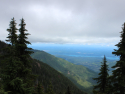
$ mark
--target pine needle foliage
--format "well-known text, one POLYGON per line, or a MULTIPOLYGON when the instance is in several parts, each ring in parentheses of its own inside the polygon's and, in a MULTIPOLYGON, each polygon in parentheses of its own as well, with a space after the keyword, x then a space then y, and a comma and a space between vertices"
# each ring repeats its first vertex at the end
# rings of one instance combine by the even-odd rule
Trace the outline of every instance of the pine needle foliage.
POLYGON ((53 90, 53 87, 51 81, 47 90, 47 94, 55 94, 53 90))
POLYGON ((44 91, 44 90, 41 83, 39 81, 38 83, 37 90, 37 94, 45 94, 44 91))
POLYGON ((17 36, 16 31, 17 33, 16 23, 14 19, 14 17, 10 23, 10 28, 6 30, 9 32, 7 39, 8 38, 7 42, 10 42, 9 46, 6 46, 8 47, 1 49, 5 52, 4 54, 0 56, 1 64, 1 71, 0 78, 2 78, 3 88, 5 92, 8 92, 9 90, 9 94, 32 94, 34 90, 34 86, 33 88, 35 78, 38 76, 31 73, 32 69, 29 58, 31 53, 34 53, 31 51, 27 51, 32 49, 30 48, 28 48, 26 44, 30 44, 30 42, 26 41, 27 37, 25 36, 29 34, 26 33, 25 35, 25 31, 28 31, 25 29, 25 25, 26 25, 23 18, 22 18, 20 26, 19 32, 20 32, 19 36, 17 36), (18 37, 18 41, 17 39, 18 37))
POLYGON ((1 50, 5 52, 6 53, 0 56, 1 64, 1 68, 2 66, 1 71, 0 78, 2 79, 1 82, 2 82, 4 91, 7 92, 9 91, 9 94, 23 94, 23 86, 22 79, 17 76, 18 72, 21 68, 20 66, 22 63, 18 57, 17 58, 16 53, 15 46, 17 42, 17 38, 16 31, 17 33, 16 23, 14 19, 14 17, 10 23, 10 28, 6 30, 10 33, 8 35, 10 36, 6 37, 10 39, 6 40, 8 43, 8 41, 10 42, 9 46, 6 47, 1 50))
POLYGON ((16 34, 18 29, 16 28, 16 24, 17 24, 14 19, 14 18, 13 16, 12 20, 9 25, 11 27, 6 30, 10 33, 8 35, 10 36, 6 37, 9 39, 5 41, 12 43, 10 44, 12 44, 12 46, 16 44, 17 40, 17 36, 18 38, 17 34, 16 34))
POLYGON ((103 93, 105 93, 108 86, 108 79, 107 79, 109 75, 108 74, 108 65, 106 64, 107 60, 106 62, 106 58, 104 55, 103 63, 101 62, 102 63, 99 75, 101 75, 97 78, 93 78, 95 81, 96 79, 98 84, 94 86, 93 91, 94 94, 97 94, 97 92, 100 93, 98 92, 103 93), (99 89, 97 90, 94 89, 99 89))
POLYGON ((26 25, 23 18, 22 17, 21 22, 19 25, 20 26, 19 31, 20 33, 18 37, 18 44, 16 49, 18 50, 18 54, 17 55, 20 59, 23 64, 22 69, 23 70, 19 71, 20 76, 23 80, 23 84, 24 82, 26 84, 25 89, 26 93, 28 94, 32 94, 33 90, 34 90, 34 86, 32 85, 34 85, 33 80, 35 80, 37 76, 38 75, 34 75, 30 72, 33 72, 31 70, 32 68, 31 63, 32 63, 29 58, 31 56, 29 55, 33 53, 33 52, 29 50, 32 50, 32 48, 28 48, 27 45, 28 44, 32 44, 30 42, 25 39, 27 39, 27 35, 28 35, 30 34, 24 32, 28 30, 25 29, 25 25, 26 25))
POLYGON ((122 29, 121 33, 120 31, 121 35, 121 37, 120 35, 121 39, 120 42, 114 46, 117 46, 118 49, 116 50, 115 48, 113 53, 112 51, 112 54, 116 55, 114 56, 119 56, 120 58, 118 62, 117 60, 117 63, 113 66, 111 67, 116 69, 112 71, 113 73, 113 78, 112 76, 113 80, 112 78, 113 83, 113 87, 114 89, 112 90, 118 94, 125 94, 125 24, 124 22, 122 29))

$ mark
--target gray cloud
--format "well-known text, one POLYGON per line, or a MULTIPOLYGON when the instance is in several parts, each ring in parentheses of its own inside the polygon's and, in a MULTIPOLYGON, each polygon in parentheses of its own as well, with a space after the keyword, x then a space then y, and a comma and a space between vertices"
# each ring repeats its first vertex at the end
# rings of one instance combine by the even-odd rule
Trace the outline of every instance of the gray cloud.
POLYGON ((22 0, 21 1, 17 0, 1 0, 0 3, 0 10, 1 14, 0 19, 0 40, 5 40, 9 33, 5 30, 10 27, 9 26, 9 22, 10 22, 12 17, 15 17, 15 19, 17 23, 17 28, 19 28, 18 24, 20 24, 20 19, 23 17, 25 20, 26 24, 26 28, 31 35, 28 36, 28 40, 32 43, 33 42, 58 43, 90 43, 88 44, 95 43, 107 43, 111 44, 119 42, 120 38, 120 33, 122 25, 125 21, 125 16, 124 7, 125 1, 121 0, 91 0, 24 0, 26 1, 22 0))

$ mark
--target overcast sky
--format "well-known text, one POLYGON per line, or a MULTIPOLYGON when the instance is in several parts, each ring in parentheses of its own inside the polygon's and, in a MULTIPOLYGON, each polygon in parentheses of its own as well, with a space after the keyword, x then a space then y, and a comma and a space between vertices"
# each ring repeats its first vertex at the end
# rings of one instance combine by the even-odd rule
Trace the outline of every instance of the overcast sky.
POLYGON ((5 30, 10 27, 9 26, 10 22, 13 17, 15 18, 17 24, 17 28, 19 28, 20 20, 23 17, 25 21, 26 25, 26 29, 29 31, 25 33, 29 33, 32 35, 27 36, 29 41, 32 43, 69 43, 90 44, 101 44, 114 45, 120 41, 120 33, 118 33, 122 31, 122 25, 125 21, 125 0, 0 0, 0 40, 5 41, 6 37, 8 36, 8 32, 5 30))

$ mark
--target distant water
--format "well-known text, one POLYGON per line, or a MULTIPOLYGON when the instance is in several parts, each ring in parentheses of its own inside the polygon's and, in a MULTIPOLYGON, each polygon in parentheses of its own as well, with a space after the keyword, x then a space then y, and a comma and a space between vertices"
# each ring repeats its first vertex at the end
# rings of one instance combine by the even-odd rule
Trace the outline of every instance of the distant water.
MULTIPOLYGON (((105 56, 91 56, 79 55, 75 55, 63 54, 51 54, 56 56, 57 55, 69 56, 74 57, 96 57, 103 58, 105 56)), ((114 60, 119 60, 119 58, 114 56, 110 57, 106 56, 107 59, 114 60)))
POLYGON ((41 50, 42 50, 53 55, 62 55, 76 57, 98 57, 103 58, 104 56, 105 55, 107 59, 114 60, 119 60, 119 57, 114 56, 112 53, 114 50, 112 50, 117 48, 114 46, 108 46, 92 45, 80 45, 76 44, 78 45, 74 44, 33 44, 28 46, 29 47, 30 47, 34 49, 41 50))

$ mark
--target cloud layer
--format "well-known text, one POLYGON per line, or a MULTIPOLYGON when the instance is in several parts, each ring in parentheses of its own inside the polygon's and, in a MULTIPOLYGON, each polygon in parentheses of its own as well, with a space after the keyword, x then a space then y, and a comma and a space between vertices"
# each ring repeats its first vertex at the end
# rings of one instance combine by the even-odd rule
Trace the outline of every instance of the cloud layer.
POLYGON ((17 23, 17 28, 19 28, 18 24, 20 24, 20 19, 23 17, 26 23, 26 28, 31 35, 28 36, 28 40, 32 43, 40 42, 43 43, 72 43, 89 44, 93 44, 103 43, 114 44, 119 42, 120 40, 120 32, 123 30, 121 28, 123 23, 125 22, 125 14, 124 7, 125 1, 123 0, 71 0, 20 0, 8 0, 1 0, 0 3, 0 10, 1 14, 0 19, 0 40, 5 40, 9 33, 5 30, 10 27, 9 26, 9 22, 10 22, 12 17, 14 17, 17 23))

